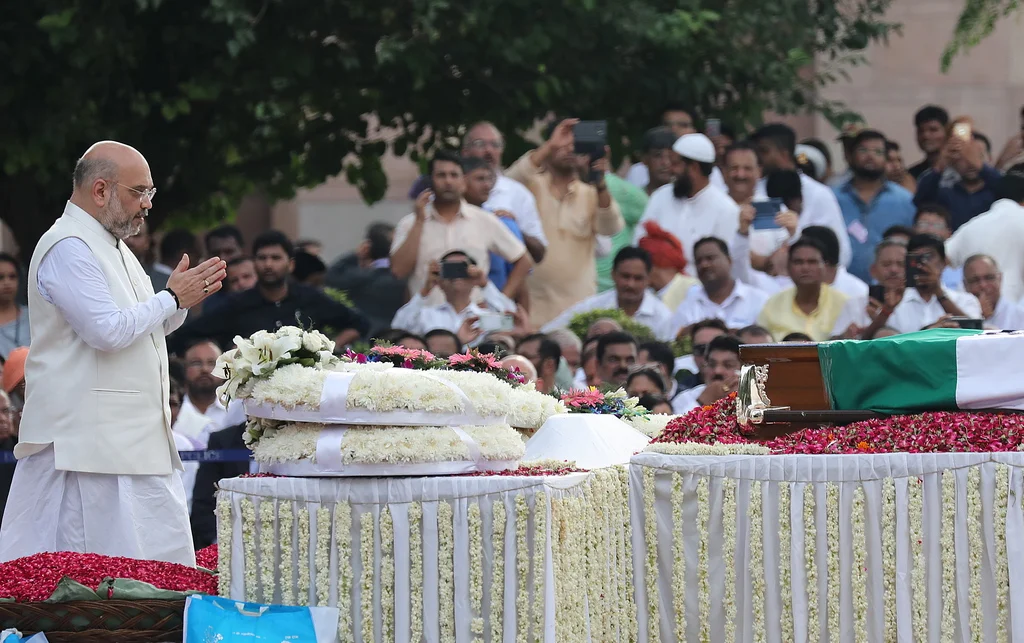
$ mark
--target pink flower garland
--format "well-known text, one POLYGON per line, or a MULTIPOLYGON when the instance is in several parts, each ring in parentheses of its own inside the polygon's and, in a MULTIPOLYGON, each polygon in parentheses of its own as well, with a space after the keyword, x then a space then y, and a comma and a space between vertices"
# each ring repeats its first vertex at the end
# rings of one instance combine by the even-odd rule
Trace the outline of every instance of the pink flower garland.
MULTIPOLYGON (((928 453, 943 452, 999 452, 1016 451, 1024 445, 1024 413, 950 412, 942 411, 896 416, 853 423, 842 427, 820 427, 808 428, 761 443, 777 454, 928 453)), ((733 444, 755 442, 742 434, 736 419, 734 397, 730 396, 711 405, 696 409, 669 423, 664 432, 652 441, 656 443, 681 443, 688 442, 733 444)))

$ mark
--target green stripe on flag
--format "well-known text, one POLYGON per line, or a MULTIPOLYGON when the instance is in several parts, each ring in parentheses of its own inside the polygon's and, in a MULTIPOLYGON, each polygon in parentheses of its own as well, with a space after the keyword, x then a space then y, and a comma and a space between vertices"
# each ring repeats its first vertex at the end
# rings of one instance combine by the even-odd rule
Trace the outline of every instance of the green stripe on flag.
POLYGON ((868 410, 888 414, 935 410, 956 410, 957 364, 956 342, 958 338, 981 334, 979 330, 949 329, 933 329, 872 340, 838 340, 819 344, 818 349, 823 381, 833 410, 868 410))

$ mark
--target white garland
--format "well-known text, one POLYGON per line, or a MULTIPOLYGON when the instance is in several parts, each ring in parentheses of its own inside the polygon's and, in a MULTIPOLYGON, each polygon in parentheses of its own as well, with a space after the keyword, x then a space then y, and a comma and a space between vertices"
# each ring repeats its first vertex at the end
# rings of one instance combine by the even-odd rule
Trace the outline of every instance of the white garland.
POLYGON ((452 643, 456 640, 455 625, 454 557, 454 537, 453 508, 447 501, 441 500, 438 504, 438 565, 439 587, 438 596, 441 643, 452 643))
POLYGON ((336 506, 334 520, 334 530, 337 549, 338 566, 338 605, 340 609, 339 622, 339 636, 342 643, 349 643, 354 640, 353 606, 353 571, 351 561, 353 553, 351 532, 352 528, 352 518, 350 506, 344 501, 340 501, 336 506))
POLYGON ((737 509, 736 497, 737 485, 735 479, 726 477, 722 481, 723 505, 723 529, 722 556, 725 575, 725 590, 723 600, 723 612, 726 642, 735 641, 736 607, 736 594, 735 590, 736 578, 735 574, 737 557, 736 544, 736 531, 737 509))
POLYGON ((321 506, 317 508, 316 515, 317 536, 315 558, 315 573, 316 601, 315 606, 329 606, 330 578, 330 572, 331 518, 330 511, 327 507, 321 506))
POLYGON ((852 570, 852 592, 854 636, 857 641, 866 640, 867 630, 867 614, 869 609, 866 592, 867 588, 866 552, 865 497, 863 487, 858 484, 854 489, 853 495, 851 528, 853 553, 852 570))
POLYGON ((923 481, 919 478, 913 477, 908 480, 907 488, 908 492, 908 507, 911 542, 911 550, 913 554, 912 587, 913 620, 914 632, 926 637, 929 629, 928 623, 927 590, 925 570, 926 566, 924 539, 923 486, 923 481))
MULTIPOLYGON (((538 491, 534 499, 534 532, 533 551, 531 557, 531 568, 533 580, 531 610, 533 618, 533 638, 537 638, 542 636, 544 621, 545 555, 547 540, 546 530, 547 496, 543 491, 538 491)), ((573 589, 578 592, 587 585, 578 585, 573 589)), ((586 528, 585 524, 578 528, 586 528)))
POLYGON ((276 570, 275 559, 275 546, 277 542, 277 536, 275 532, 274 507, 273 501, 262 498, 259 507, 260 529, 259 535, 260 543, 260 562, 262 597, 262 603, 274 603, 275 583, 274 579, 276 570))
POLYGON ((897 573, 896 568, 896 560, 897 542, 896 537, 897 511, 895 483, 893 478, 885 478, 882 482, 882 494, 883 506, 881 515, 883 568, 883 601, 885 613, 884 630, 888 632, 897 632, 897 620, 896 605, 897 601, 895 585, 897 573))
POLYGON ((483 569, 483 541, 481 509, 479 503, 470 503, 468 511, 469 548, 470 573, 469 578, 471 621, 471 630, 474 641, 482 639, 484 632, 483 603, 483 584, 484 580, 483 569))
POLYGON ((1003 464, 995 464, 995 491, 993 525, 995 545, 995 563, 994 574, 996 583, 997 601, 997 641, 1005 641, 1009 639, 1007 628, 1009 624, 1009 573, 1007 543, 1008 504, 1009 498, 1010 467, 1003 464))
MULTIPOLYGON (((451 427, 400 427, 350 426, 344 435, 341 444, 342 461, 344 465, 359 464, 387 465, 463 461, 471 459, 469 447, 451 427)), ((270 434, 266 434, 252 446, 256 461, 263 463, 292 462, 304 459, 315 459, 317 443, 325 425, 306 423, 287 424, 270 434)), ((460 426, 478 446, 482 457, 487 460, 499 461, 518 460, 525 452, 525 446, 516 432, 507 425, 460 426)))
POLYGON ((408 516, 409 523, 410 569, 410 617, 411 641, 420 641, 423 635, 423 560, 421 531, 422 527, 422 508, 420 502, 414 502, 409 505, 408 516))
POLYGON ((626 423, 647 436, 653 438, 663 433, 670 422, 681 416, 680 415, 658 414, 649 413, 651 414, 639 415, 626 418, 622 418, 626 423))
POLYGON ((528 605, 528 598, 527 587, 529 567, 529 551, 527 541, 527 527, 529 519, 529 512, 527 503, 523 495, 517 495, 515 499, 516 518, 515 522, 516 536, 516 578, 518 590, 516 598, 516 643, 527 643, 529 625, 527 621, 528 605))
MULTIPOLYGON (((373 590, 374 564, 374 541, 375 521, 372 511, 368 510, 359 516, 361 573, 360 578, 360 618, 362 637, 363 642, 374 641, 374 633, 373 590)), ((339 605, 344 605, 343 601, 339 600, 339 605)))
POLYGON ((308 331, 292 326, 285 326, 274 332, 263 330, 255 332, 248 340, 236 335, 234 339, 235 348, 220 355, 213 373, 226 381, 217 390, 218 396, 225 405, 232 399, 248 397, 252 392, 254 384, 275 372, 281 362, 297 359, 304 359, 307 365, 302 368, 331 369, 340 362, 333 354, 335 343, 317 330, 308 331))
POLYGON ((698 548, 698 593, 700 634, 701 640, 709 640, 710 636, 710 572, 708 568, 709 558, 709 534, 711 529, 710 518, 710 500, 709 487, 710 483, 708 477, 700 476, 698 480, 696 491, 698 512, 697 519, 697 525, 700 537, 698 548))
POLYGON ((826 485, 826 506, 827 528, 826 534, 828 547, 827 556, 828 565, 827 574, 827 614, 828 630, 831 635, 840 631, 840 606, 839 599, 841 591, 840 556, 840 514, 839 487, 834 483, 829 481, 826 485))
POLYGON ((513 388, 509 397, 511 411, 508 417, 509 424, 517 429, 528 430, 538 430, 550 416, 567 412, 563 403, 551 396, 536 391, 532 383, 513 388))
POLYGON ((771 451, 766 447, 756 444, 727 444, 719 443, 709 444, 693 442, 685 442, 683 443, 653 443, 644 448, 644 452, 668 455, 715 456, 750 455, 770 455, 771 451))
POLYGON ((968 530, 970 573, 970 593, 969 597, 970 613, 970 633, 974 640, 980 640, 983 636, 983 606, 981 584, 984 536, 982 528, 983 522, 983 506, 981 498, 981 482, 980 467, 974 466, 968 470, 967 482, 968 486, 967 524, 968 530))
POLYGON ((310 534, 310 528, 309 511, 303 503, 298 514, 298 560, 299 564, 298 575, 298 588, 299 604, 305 604, 309 601, 310 579, 310 570, 311 554, 309 546, 310 534))
POLYGON ((383 505, 380 514, 381 570, 380 574, 382 637, 383 642, 394 641, 395 635, 395 567, 394 534, 393 519, 388 505, 383 505))
POLYGON ((231 510, 231 501, 225 492, 219 492, 217 499, 218 560, 217 567, 218 577, 218 595, 223 596, 230 596, 232 531, 231 510))
MULTIPOLYGON (((505 544, 506 518, 506 512, 503 498, 498 496, 492 507, 492 534, 493 564, 490 597, 490 642, 495 643, 501 643, 503 630, 504 596, 505 544)), ((418 637, 413 636, 413 641, 419 641, 418 637)))
POLYGON ((673 486, 671 500, 673 512, 672 524, 673 530, 673 554, 672 585, 674 616, 677 641, 686 641, 686 613, 685 608, 686 586, 686 571, 684 527, 682 509, 684 500, 683 475, 677 474, 673 476, 673 486))
POLYGON ((793 599, 792 576, 791 566, 792 556, 791 533, 792 529, 791 518, 791 490, 789 482, 781 481, 779 485, 779 552, 780 556, 779 571, 779 577, 781 596, 782 617, 780 622, 782 641, 794 641, 793 599))
POLYGON ((956 634, 955 626, 956 612, 955 541, 954 535, 956 520, 956 486, 955 473, 952 469, 941 472, 942 482, 942 512, 941 549, 943 553, 942 570, 942 622, 941 631, 943 640, 953 641, 956 634))
POLYGON ((256 537, 255 532, 256 516, 254 504, 248 497, 243 497, 241 501, 242 525, 242 535, 244 555, 244 572, 245 600, 249 602, 256 602, 259 598, 257 593, 258 583, 258 572, 256 550, 256 537))
POLYGON ((646 565, 646 581, 648 605, 648 639, 652 641, 660 641, 659 620, 660 616, 658 586, 657 519, 655 513, 655 474, 653 468, 643 467, 643 498, 644 502, 646 565))
POLYGON ((296 605, 295 587, 292 582, 292 574, 295 564, 293 558, 293 540, 292 536, 293 522, 292 502, 284 501, 278 507, 278 544, 280 551, 280 557, 278 563, 279 580, 282 605, 296 605))
POLYGON ((632 588, 637 580, 633 574, 632 524, 629 516, 630 474, 627 466, 618 466, 613 469, 618 475, 618 502, 613 503, 617 507, 616 525, 621 527, 622 531, 617 539, 620 544, 619 552, 620 576, 619 586, 620 590, 619 605, 624 606, 620 612, 621 616, 620 623, 625 623, 626 633, 625 640, 634 641, 638 639, 639 620, 633 616, 636 612, 637 608, 632 588))
POLYGON ((807 482, 804 486, 803 506, 805 535, 804 536, 807 601, 808 610, 807 617, 807 627, 808 643, 816 643, 820 637, 821 625, 818 612, 819 598, 817 571, 817 539, 815 485, 807 482))
POLYGON ((750 533, 749 544, 751 555, 750 570, 752 610, 753 639, 755 643, 763 643, 766 639, 765 604, 766 586, 763 541, 762 481, 754 480, 750 483, 749 517, 750 533))

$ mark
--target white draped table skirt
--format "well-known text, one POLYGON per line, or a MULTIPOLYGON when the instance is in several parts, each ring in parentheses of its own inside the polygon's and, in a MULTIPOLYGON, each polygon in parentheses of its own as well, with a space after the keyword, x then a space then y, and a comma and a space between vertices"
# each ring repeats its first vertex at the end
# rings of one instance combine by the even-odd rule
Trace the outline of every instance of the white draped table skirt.
POLYGON ((1024 453, 806 456, 673 456, 642 454, 631 459, 630 500, 639 642, 866 642, 1024 641, 1024 468, 1024 453))
POLYGON ((633 606, 626 468, 620 467, 597 472, 548 477, 466 477, 330 479, 253 477, 222 480, 218 497, 221 594, 236 599, 282 604, 327 605, 341 607, 340 641, 358 642, 480 641, 514 643, 527 640, 551 643, 635 641, 636 610, 633 606))

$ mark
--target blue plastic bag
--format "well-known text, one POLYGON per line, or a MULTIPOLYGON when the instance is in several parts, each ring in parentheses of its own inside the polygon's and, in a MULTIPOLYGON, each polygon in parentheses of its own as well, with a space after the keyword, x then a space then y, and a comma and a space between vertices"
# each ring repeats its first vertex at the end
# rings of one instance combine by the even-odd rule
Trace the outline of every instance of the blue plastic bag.
POLYGON ((286 606, 239 602, 221 597, 205 595, 195 595, 187 598, 184 617, 184 643, 323 643, 336 640, 338 613, 336 608, 313 608, 302 606, 286 606), (333 619, 333 631, 324 631, 333 619))

